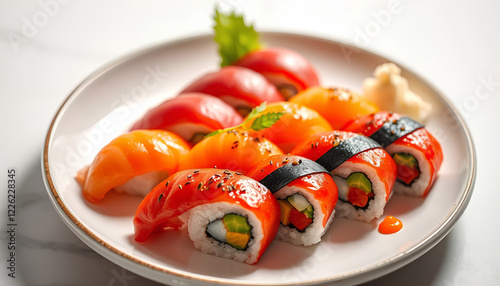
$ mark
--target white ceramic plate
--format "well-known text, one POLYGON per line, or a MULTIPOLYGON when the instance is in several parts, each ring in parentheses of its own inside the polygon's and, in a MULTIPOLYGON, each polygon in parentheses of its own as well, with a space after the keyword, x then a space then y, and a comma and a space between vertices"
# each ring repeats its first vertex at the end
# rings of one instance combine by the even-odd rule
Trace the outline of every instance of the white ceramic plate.
MULTIPOLYGON (((168 231, 156 236, 145 244, 136 244, 133 239, 133 216, 141 198, 111 193, 98 205, 86 203, 74 178, 78 169, 89 163, 98 151, 113 138, 127 131, 128 127, 148 109, 169 97, 173 96, 184 86, 205 72, 217 69, 219 63, 216 48, 210 36, 206 35, 166 44, 129 56, 94 73, 72 92, 57 113, 48 132, 43 155, 43 168, 48 193, 55 208, 69 228, 95 251, 124 268, 153 280, 173 285, 213 284, 244 285, 287 285, 329 283, 337 285, 360 283, 379 277, 401 267, 422 255, 440 241, 451 229, 465 209, 471 196, 476 170, 473 143, 464 122, 446 99, 419 77, 403 69, 403 75, 409 80, 410 88, 433 104, 433 114, 426 127, 441 141, 444 152, 444 161, 433 189, 425 200, 394 195, 387 205, 385 215, 394 215, 403 221, 404 228, 396 234, 384 235, 378 233, 377 227, 382 218, 369 224, 336 218, 320 244, 308 247, 299 247, 276 241, 269 247, 257 265, 252 266, 200 253, 193 246, 185 231, 168 231)), ((360 91, 363 78, 370 76, 376 66, 389 60, 373 54, 338 43, 312 37, 278 33, 263 33, 263 40, 270 46, 281 46, 293 49, 305 55, 317 69, 324 85, 346 87, 360 91)))

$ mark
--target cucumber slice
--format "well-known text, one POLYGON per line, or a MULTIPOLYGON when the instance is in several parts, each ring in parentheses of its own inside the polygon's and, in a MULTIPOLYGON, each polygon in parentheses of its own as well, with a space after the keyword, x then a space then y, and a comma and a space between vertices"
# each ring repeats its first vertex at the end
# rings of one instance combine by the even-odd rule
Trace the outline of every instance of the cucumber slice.
POLYGON ((307 216, 305 217, 312 219, 313 217, 313 209, 312 205, 309 205, 306 209, 301 212, 303 213, 307 216))
POLYGON ((296 209, 299 211, 302 211, 306 209, 310 204, 304 196, 300 194, 297 193, 293 195, 288 197, 287 198, 288 202, 296 209))
POLYGON ((397 165, 402 165, 414 168, 416 167, 418 163, 416 159, 413 155, 405 153, 396 153, 392 155, 394 160, 397 165))
POLYGON ((228 232, 235 232, 245 234, 250 234, 250 232, 252 228, 248 223, 247 218, 243 216, 235 214, 226 214, 223 219, 224 224, 226 227, 228 232))
POLYGON ((351 187, 357 188, 361 190, 367 194, 371 192, 372 190, 372 186, 370 181, 366 176, 366 175, 360 172, 357 172, 350 174, 348 178, 346 180, 347 184, 351 187))

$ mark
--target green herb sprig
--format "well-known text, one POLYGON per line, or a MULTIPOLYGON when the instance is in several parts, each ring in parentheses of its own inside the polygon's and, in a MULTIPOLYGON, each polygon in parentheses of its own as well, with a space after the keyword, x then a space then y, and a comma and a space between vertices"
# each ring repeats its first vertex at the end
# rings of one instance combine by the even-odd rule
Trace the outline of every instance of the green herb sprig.
POLYGON ((242 15, 235 14, 234 11, 229 14, 220 13, 216 8, 214 17, 215 23, 213 27, 214 31, 214 41, 218 44, 222 67, 230 65, 251 51, 260 49, 263 45, 260 40, 260 36, 254 29, 253 25, 246 25, 242 15))
POLYGON ((236 126, 228 128, 216 130, 206 135, 205 138, 209 137, 225 132, 240 128, 247 130, 251 130, 258 131, 271 127, 275 123, 286 113, 284 112, 271 112, 260 115, 266 108, 266 102, 264 102, 252 110, 244 121, 240 124, 236 126), (250 127, 245 127, 245 124, 255 118, 250 127))

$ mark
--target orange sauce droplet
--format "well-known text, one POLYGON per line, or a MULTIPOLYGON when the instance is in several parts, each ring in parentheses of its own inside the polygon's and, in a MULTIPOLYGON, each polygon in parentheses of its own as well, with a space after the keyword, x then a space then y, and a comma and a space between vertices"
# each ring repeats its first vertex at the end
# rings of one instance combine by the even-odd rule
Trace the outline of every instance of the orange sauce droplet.
POLYGON ((397 232, 402 229, 403 225, 401 221, 398 219, 392 216, 388 216, 379 224, 378 231, 383 234, 392 234, 397 232))

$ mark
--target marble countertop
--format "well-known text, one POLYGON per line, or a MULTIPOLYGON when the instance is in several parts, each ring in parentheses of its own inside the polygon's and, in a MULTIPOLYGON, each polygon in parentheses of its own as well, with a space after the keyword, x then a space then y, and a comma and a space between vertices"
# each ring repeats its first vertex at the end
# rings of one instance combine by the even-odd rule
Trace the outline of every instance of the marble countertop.
POLYGON ((214 1, 69 1, 65 0, 15 1, 1 0, 0 5, 0 84, 2 131, 0 184, 5 191, 0 200, 0 240, 1 268, 0 285, 158 285, 156 283, 134 274, 107 260, 89 248, 67 228, 55 211, 47 195, 41 173, 41 153, 48 127, 56 111, 71 91, 86 77, 100 67, 120 57, 156 44, 211 32, 213 7, 217 4, 235 8, 255 23, 258 30, 293 32, 318 36, 355 45, 394 60, 420 75, 444 94, 460 111, 472 133, 477 152, 478 172, 473 196, 466 211, 450 233, 431 250, 413 262, 394 272, 365 284, 372 285, 439 285, 500 285, 500 252, 497 247, 500 234, 496 217, 496 202, 500 200, 500 193, 493 183, 497 173, 500 154, 496 145, 500 137, 494 116, 500 106, 500 40, 498 36, 500 1, 362 1, 337 1, 327 4, 322 1, 253 1, 234 0, 214 1), (16 278, 8 277, 9 237, 7 202, 7 172, 10 168, 16 171, 16 278))

